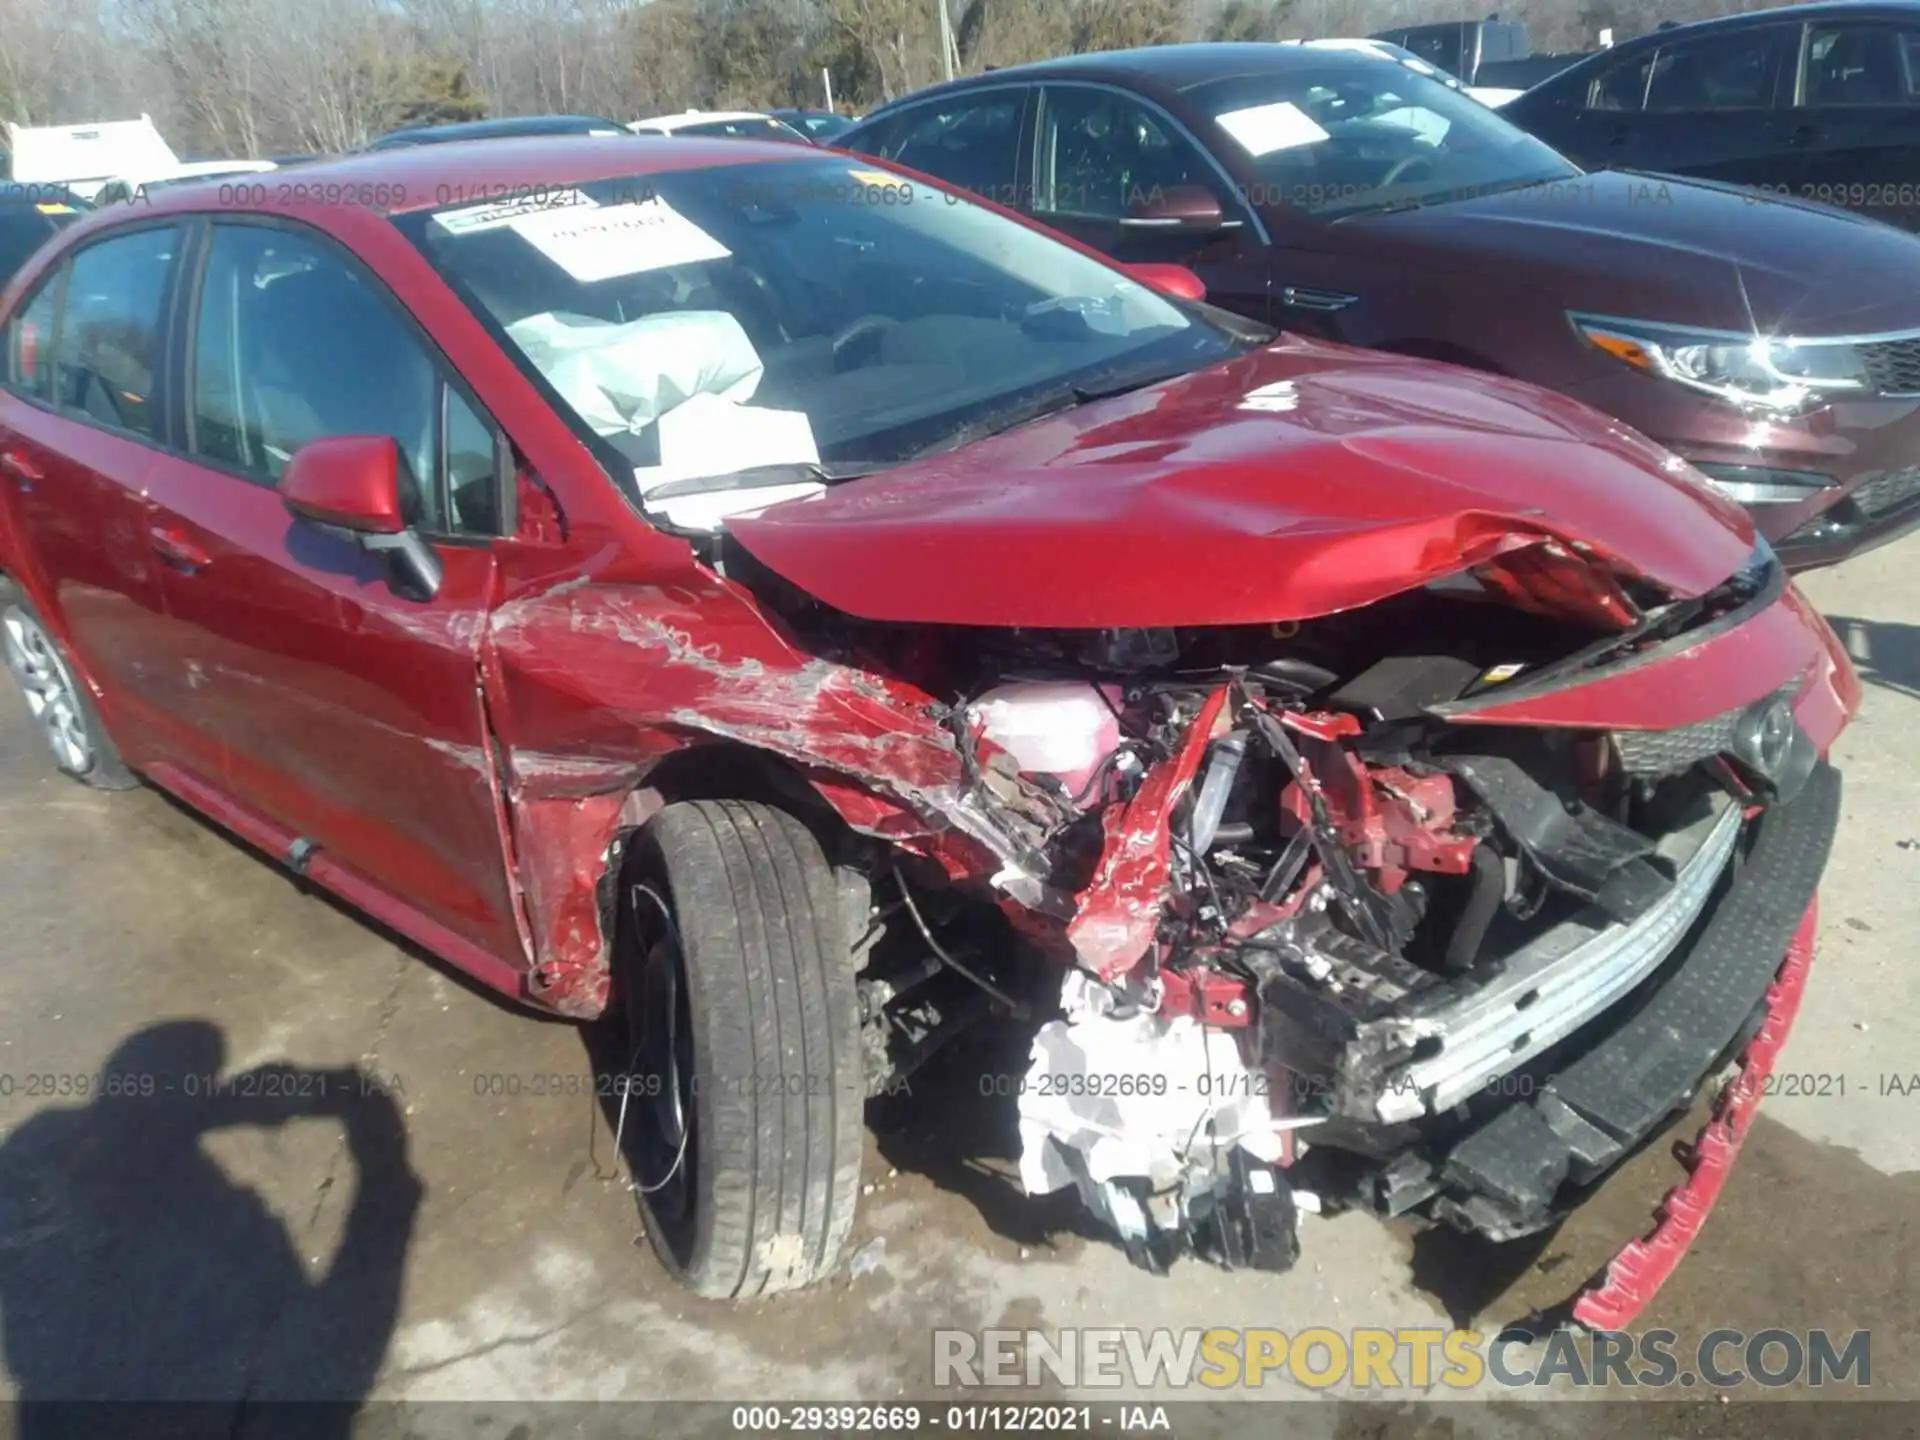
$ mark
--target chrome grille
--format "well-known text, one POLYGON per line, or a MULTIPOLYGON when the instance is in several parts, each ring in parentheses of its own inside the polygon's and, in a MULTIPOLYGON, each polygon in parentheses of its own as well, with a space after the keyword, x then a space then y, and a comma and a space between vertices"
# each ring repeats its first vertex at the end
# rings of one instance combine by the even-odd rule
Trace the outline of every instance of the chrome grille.
MULTIPOLYGON (((1652 777, 1678 774, 1730 750, 1737 721, 1751 706, 1747 704, 1701 722, 1665 731, 1616 731, 1613 738, 1623 768, 1631 775, 1652 777)), ((1772 697, 1790 698, 1799 690, 1797 682, 1779 688, 1772 697)))
POLYGON ((1865 483, 1851 492, 1850 498, 1866 518, 1871 519, 1893 511, 1920 496, 1920 466, 1889 472, 1865 483))
POLYGON ((1856 345, 1872 390, 1881 395, 1903 395, 1920 394, 1920 337, 1893 340, 1862 342, 1856 345))

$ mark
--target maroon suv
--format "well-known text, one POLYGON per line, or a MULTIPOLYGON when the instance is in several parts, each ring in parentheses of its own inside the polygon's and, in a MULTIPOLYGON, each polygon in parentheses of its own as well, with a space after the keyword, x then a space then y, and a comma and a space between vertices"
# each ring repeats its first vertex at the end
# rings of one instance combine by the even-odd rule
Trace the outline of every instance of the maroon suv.
POLYGON ((1460 363, 1545 384, 1612 413, 1678 453, 1751 512, 1792 569, 1830 563, 1920 525, 1920 240, 1875 222, 1730 187, 1618 172, 1586 172, 1452 87, 1381 57, 1280 45, 1189 45, 1079 56, 1003 70, 922 92, 878 111, 838 143, 976 190, 1131 263, 1179 262, 1199 273, 1213 302, 1290 330, 1460 363))

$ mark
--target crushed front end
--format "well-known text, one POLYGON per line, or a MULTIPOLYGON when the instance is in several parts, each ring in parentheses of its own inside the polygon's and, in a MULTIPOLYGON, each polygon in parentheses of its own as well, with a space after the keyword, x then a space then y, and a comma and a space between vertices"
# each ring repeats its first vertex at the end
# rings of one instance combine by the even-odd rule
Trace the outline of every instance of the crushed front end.
POLYGON ((1296 1257, 1298 1211, 1357 1204, 1387 1216, 1417 1214, 1502 1240, 1548 1227, 1620 1160, 1693 1100, 1762 1027, 1769 988, 1812 902, 1838 818, 1839 775, 1822 757, 1858 696, 1846 662, 1764 552, 1721 590, 1681 607, 1619 601, 1622 623, 1569 653, 1545 658, 1530 622, 1482 607, 1468 628, 1434 594, 1268 635, 1133 637, 1164 652, 1157 672, 1090 688, 1111 713, 1084 755, 1044 755, 1008 704, 1053 705, 1052 720, 1101 713, 1071 682, 1027 680, 1000 712, 974 706, 974 723, 1036 764, 1077 766, 1060 790, 1099 819, 1100 839, 1063 930, 1076 967, 1062 990, 1063 1017, 1041 1028, 1019 1103, 1027 1188, 1041 1192, 1072 1184, 1147 1269, 1190 1251, 1235 1267, 1284 1268, 1296 1257), (1720 680, 1737 650, 1745 678, 1720 680), (1240 663, 1205 664, 1224 645, 1240 663))

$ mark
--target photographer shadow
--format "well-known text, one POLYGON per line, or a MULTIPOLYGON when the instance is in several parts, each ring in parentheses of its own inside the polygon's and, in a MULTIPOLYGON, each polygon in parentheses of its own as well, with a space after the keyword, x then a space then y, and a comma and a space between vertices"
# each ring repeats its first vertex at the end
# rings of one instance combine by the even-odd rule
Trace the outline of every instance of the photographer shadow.
POLYGON ((20 1402, 14 1431, 24 1440, 102 1434, 347 1436, 380 1366, 396 1322, 405 1256, 422 1193, 408 1159, 403 1118, 393 1098, 358 1069, 303 1070, 282 1064, 224 1077, 225 1043, 219 1028, 202 1020, 152 1025, 125 1040, 87 1086, 86 1104, 43 1110, 0 1143, 0 1313, 5 1360, 20 1402), (258 1193, 232 1182, 202 1146, 202 1136, 238 1127, 270 1128, 313 1118, 331 1120, 345 1131, 345 1149, 314 1188, 288 1207, 303 1219, 318 1215, 330 1191, 351 1185, 352 1198, 337 1249, 324 1271, 310 1280, 300 1246, 258 1193))

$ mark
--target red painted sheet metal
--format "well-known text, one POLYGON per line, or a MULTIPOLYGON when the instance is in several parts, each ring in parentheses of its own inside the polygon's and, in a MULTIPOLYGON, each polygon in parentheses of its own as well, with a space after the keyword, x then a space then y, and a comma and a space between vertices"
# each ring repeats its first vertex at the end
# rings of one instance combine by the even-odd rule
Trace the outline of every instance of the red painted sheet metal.
POLYGON ((1131 802, 1108 813, 1103 854, 1096 878, 1078 898, 1077 911, 1068 927, 1068 937, 1081 963, 1108 980, 1131 969, 1152 946, 1171 881, 1171 816, 1195 778, 1210 740, 1223 728, 1228 687, 1221 686, 1205 701, 1180 750, 1150 771, 1131 802))
POLYGON ((1560 726, 1615 730, 1663 730, 1701 722, 1757 700, 1798 679, 1802 681, 1795 714, 1818 748, 1824 752, 1858 707, 1861 687, 1851 665, 1823 618, 1797 591, 1789 589, 1778 601, 1747 622, 1655 663, 1598 672, 1587 682, 1502 705, 1494 704, 1448 717, 1460 724, 1560 726))
POLYGON ((1581 544, 1686 596, 1721 584, 1751 553, 1754 531, 1745 516, 1682 477, 1660 450, 1597 413, 1526 385, 1413 360, 1295 339, 1139 392, 1079 407, 954 452, 907 465, 730 523, 731 533, 760 560, 799 587, 848 614, 895 622, 1062 628, 1201 626, 1303 619, 1376 602, 1550 536, 1581 544))
POLYGON ((1656 1226, 1647 1236, 1629 1243, 1611 1263, 1603 1283, 1584 1292, 1572 1311, 1577 1321, 1594 1329, 1621 1329, 1631 1324, 1658 1292, 1698 1236, 1725 1183, 1795 1019, 1813 958, 1817 920, 1817 902, 1808 908, 1767 997, 1767 1020, 1743 1052, 1740 1071, 1716 1100, 1714 1114, 1692 1147, 1689 1178, 1665 1196, 1656 1226))

